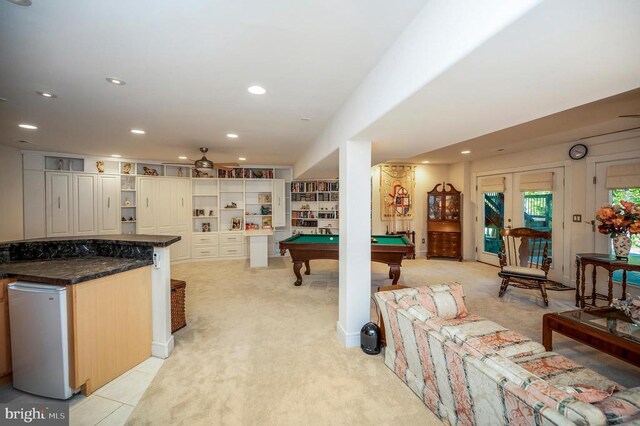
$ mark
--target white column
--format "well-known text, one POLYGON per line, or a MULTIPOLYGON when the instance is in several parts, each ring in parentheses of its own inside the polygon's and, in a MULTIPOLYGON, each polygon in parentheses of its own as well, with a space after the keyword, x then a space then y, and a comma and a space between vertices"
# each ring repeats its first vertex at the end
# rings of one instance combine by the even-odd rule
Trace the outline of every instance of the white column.
POLYGON ((170 276, 170 247, 154 247, 154 263, 152 273, 152 356, 160 358, 167 358, 173 350, 174 344, 174 339, 171 333, 171 299, 170 276))
POLYGON ((347 141, 340 144, 339 158, 340 198, 339 204, 340 220, 339 262, 339 317, 337 325, 337 333, 340 340, 346 347, 354 347, 360 345, 360 331, 363 325, 370 321, 371 267, 371 142, 361 142, 347 141))

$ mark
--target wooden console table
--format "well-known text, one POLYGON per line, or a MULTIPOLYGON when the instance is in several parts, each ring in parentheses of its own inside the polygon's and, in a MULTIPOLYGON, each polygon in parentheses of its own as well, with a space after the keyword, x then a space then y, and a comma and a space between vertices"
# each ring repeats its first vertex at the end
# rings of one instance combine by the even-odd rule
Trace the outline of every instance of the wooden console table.
POLYGON ((576 254, 576 307, 585 308, 585 271, 586 265, 593 265, 592 278, 592 283, 591 304, 595 307, 596 299, 607 300, 610 305, 613 299, 613 272, 617 270, 622 270, 622 300, 626 299, 626 287, 627 271, 640 271, 640 258, 630 256, 628 260, 622 260, 616 259, 613 255, 593 253, 583 253, 581 254, 576 254), (598 266, 608 270, 608 294, 605 296, 596 293, 596 269, 598 266))

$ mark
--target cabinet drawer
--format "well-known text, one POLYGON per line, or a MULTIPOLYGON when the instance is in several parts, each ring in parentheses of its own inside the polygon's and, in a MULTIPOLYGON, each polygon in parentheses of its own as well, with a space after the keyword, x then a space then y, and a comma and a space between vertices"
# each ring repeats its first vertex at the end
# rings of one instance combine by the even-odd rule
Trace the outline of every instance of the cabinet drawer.
POLYGON ((244 256, 244 246, 241 244, 236 244, 234 245, 224 245, 220 247, 220 256, 244 256))
POLYGON ((221 244, 242 244, 244 241, 244 235, 241 233, 231 233, 227 234, 223 233, 220 236, 219 240, 221 244))
POLYGON ((218 257, 219 252, 217 247, 193 247, 192 250, 192 257, 195 258, 201 258, 218 257))
POLYGON ((194 233, 192 237, 193 239, 192 241, 193 245, 218 245, 218 235, 215 233, 194 233))

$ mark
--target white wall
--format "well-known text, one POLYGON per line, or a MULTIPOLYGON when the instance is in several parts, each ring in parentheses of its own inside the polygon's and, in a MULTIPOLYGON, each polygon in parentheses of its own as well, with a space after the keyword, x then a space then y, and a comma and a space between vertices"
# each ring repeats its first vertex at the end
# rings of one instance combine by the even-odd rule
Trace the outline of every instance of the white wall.
MULTIPOLYGON (((564 242, 570 244, 570 253, 568 262, 565 266, 565 274, 570 280, 575 281, 575 254, 593 252, 594 248, 594 238, 608 238, 592 231, 592 226, 584 222, 594 219, 596 206, 590 205, 588 193, 594 192, 593 175, 587 173, 589 163, 605 157, 617 154, 624 158, 633 158, 640 149, 640 136, 615 139, 581 142, 588 146, 589 151, 586 159, 575 161, 569 160, 568 151, 574 142, 510 154, 506 154, 471 162, 472 181, 474 175, 490 172, 521 168, 534 168, 539 165, 564 163, 566 184, 565 191, 565 227, 569 229, 564 242), (582 223, 573 223, 570 218, 574 214, 582 215, 582 223)), ((474 231, 464 233, 465 246, 475 247, 475 220, 474 231)), ((600 293, 606 294, 606 286, 599 285, 607 283, 603 277, 598 277, 598 289, 600 293)), ((619 297, 619 290, 614 288, 614 296, 619 297)), ((474 181, 469 183, 475 185, 474 181)))
MULTIPOLYGON (((449 165, 418 165, 416 168, 416 182, 414 200, 415 205, 414 216, 414 220, 410 221, 410 230, 416 231, 416 255, 426 255, 426 245, 421 241, 426 238, 426 205, 427 193, 433 189, 438 183, 442 183, 446 181, 449 174, 449 165)), ((376 235, 385 233, 389 222, 381 220, 380 207, 380 169, 377 165, 371 168, 372 184, 372 234, 376 235)))
POLYGON ((18 240, 23 238, 23 209, 22 156, 20 151, 16 149, 4 146, 0 146, 0 203, 1 207, 0 216, 0 241, 18 240))

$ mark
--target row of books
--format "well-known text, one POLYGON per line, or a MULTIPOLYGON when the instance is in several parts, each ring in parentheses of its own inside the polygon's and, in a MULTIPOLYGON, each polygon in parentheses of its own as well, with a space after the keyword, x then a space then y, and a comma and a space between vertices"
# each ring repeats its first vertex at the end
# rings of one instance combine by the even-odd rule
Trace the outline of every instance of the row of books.
POLYGON ((317 227, 318 222, 316 220, 296 219, 292 219, 292 226, 295 227, 317 227))

